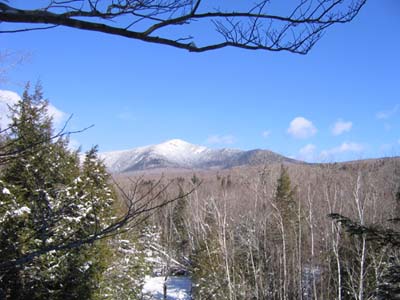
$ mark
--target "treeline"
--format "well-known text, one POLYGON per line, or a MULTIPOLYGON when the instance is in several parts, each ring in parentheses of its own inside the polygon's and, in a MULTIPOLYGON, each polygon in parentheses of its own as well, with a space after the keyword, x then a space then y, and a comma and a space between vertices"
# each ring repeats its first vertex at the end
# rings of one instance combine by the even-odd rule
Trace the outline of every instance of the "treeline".
POLYGON ((90 149, 81 160, 79 153, 68 148, 68 133, 56 132, 48 113, 48 103, 44 100, 40 85, 36 87, 32 94, 27 86, 21 101, 10 107, 10 127, 1 128, 0 155, 0 299, 26 300, 41 299, 140 299, 141 289, 145 275, 150 271, 146 260, 146 224, 138 225, 127 233, 133 214, 127 214, 120 201, 102 162, 97 159, 97 148, 90 149))
POLYGON ((400 238, 398 224, 392 221, 399 219, 400 189, 400 165, 398 160, 391 159, 346 164, 267 166, 261 169, 239 169, 217 173, 205 172, 180 178, 181 189, 187 189, 196 184, 202 182, 195 192, 159 212, 152 220, 162 229, 165 244, 190 267, 194 283, 193 294, 195 300, 212 299, 355 299, 395 299, 400 296, 399 284, 395 273, 399 270, 399 247, 390 242, 370 238, 368 231, 375 226, 391 232, 393 237, 400 238), (354 222, 352 233, 348 232, 349 228, 332 219, 332 215, 346 216, 354 222))

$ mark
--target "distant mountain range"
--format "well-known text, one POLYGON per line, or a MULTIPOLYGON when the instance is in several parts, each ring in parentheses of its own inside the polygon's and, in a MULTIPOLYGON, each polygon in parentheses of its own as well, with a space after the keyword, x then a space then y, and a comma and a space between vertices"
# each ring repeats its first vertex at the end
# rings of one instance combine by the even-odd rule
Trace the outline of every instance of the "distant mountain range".
POLYGON ((206 170, 213 169, 225 169, 237 166, 276 163, 302 163, 302 162, 283 156, 268 150, 262 150, 258 149, 246 151, 234 149, 212 149, 202 146, 194 145, 179 139, 173 139, 157 145, 153 145, 126 150, 100 153, 99 156, 104 162, 109 171, 113 173, 120 173, 131 172, 154 169, 165 169, 169 168, 180 169, 202 169, 206 170))

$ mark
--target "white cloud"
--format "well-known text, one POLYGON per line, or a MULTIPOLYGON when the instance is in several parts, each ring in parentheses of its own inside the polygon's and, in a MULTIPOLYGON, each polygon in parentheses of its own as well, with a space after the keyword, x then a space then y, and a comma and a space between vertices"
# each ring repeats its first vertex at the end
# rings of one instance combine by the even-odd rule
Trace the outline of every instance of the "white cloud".
POLYGON ((55 125, 59 125, 63 123, 66 119, 67 114, 58 109, 50 103, 49 103, 48 107, 48 111, 49 115, 53 118, 53 121, 55 125))
POLYGON ((292 120, 288 129, 287 132, 294 137, 299 139, 303 139, 308 138, 316 134, 317 130, 316 128, 311 121, 308 120, 303 117, 296 117, 296 118, 292 120))
POLYGON ((397 113, 397 112, 400 108, 400 105, 398 104, 391 109, 385 111, 381 111, 376 114, 376 118, 379 119, 388 119, 392 116, 397 113))
POLYGON ((213 135, 208 137, 206 142, 209 144, 231 144, 235 143, 236 139, 233 135, 213 135))
POLYGON ((271 135, 271 131, 270 130, 266 130, 262 132, 262 136, 265 138, 269 137, 271 135))
POLYGON ((11 105, 16 103, 20 98, 20 96, 16 93, 11 91, 5 90, 0 90, 0 100, 3 104, 4 103, 11 105))
POLYGON ((299 154, 297 158, 302 160, 309 161, 313 161, 315 158, 315 154, 316 146, 313 144, 307 144, 307 145, 303 147, 299 150, 299 154))
POLYGON ((328 158, 328 157, 340 154, 352 152, 350 153, 359 153, 363 151, 364 150, 364 146, 358 143, 350 142, 345 142, 340 145, 340 146, 332 148, 327 150, 323 150, 321 153, 321 158, 328 158))
MULTIPOLYGON (((8 127, 9 123, 10 123, 8 106, 11 106, 17 103, 21 98, 17 93, 11 91, 5 90, 0 90, 0 128, 4 128, 8 127)), ((60 110, 50 103, 49 103, 48 107, 48 111, 49 115, 53 118, 54 125, 62 125, 66 118, 66 114, 60 110)))
POLYGON ((8 127, 10 121, 8 115, 9 115, 9 111, 8 106, 11 106, 16 103, 20 99, 19 95, 11 91, 1 90, 0 91, 0 128, 4 129, 8 127))
POLYGON ((349 132, 352 128, 352 122, 348 121, 344 121, 339 119, 333 126, 332 129, 332 134, 336 136, 340 135, 346 132, 349 132))

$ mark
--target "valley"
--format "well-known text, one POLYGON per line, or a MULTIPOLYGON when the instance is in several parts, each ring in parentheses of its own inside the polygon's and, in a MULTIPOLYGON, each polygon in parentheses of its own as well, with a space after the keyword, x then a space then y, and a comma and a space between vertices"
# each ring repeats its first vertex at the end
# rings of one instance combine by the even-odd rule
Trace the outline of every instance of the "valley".
POLYGON ((158 228, 163 246, 174 259, 185 265, 193 282, 193 299, 337 299, 353 299, 361 292, 367 297, 372 297, 380 285, 380 276, 387 273, 387 265, 380 263, 398 255, 398 250, 387 245, 381 246, 364 236, 347 233, 347 226, 336 222, 330 215, 337 214, 352 219, 358 224, 398 230, 398 225, 390 221, 399 217, 398 205, 400 186, 400 159, 395 157, 337 163, 309 164, 291 160, 285 161, 279 155, 277 161, 257 164, 245 164, 228 168, 209 169, 203 168, 196 169, 169 167, 114 174, 114 178, 124 190, 133 190, 132 184, 139 177, 143 184, 155 184, 161 177, 165 184, 173 181, 173 187, 164 191, 159 200, 172 198, 178 191, 192 191, 186 196, 161 209, 150 217, 150 224, 158 228), (362 277, 363 286, 359 285, 362 277))

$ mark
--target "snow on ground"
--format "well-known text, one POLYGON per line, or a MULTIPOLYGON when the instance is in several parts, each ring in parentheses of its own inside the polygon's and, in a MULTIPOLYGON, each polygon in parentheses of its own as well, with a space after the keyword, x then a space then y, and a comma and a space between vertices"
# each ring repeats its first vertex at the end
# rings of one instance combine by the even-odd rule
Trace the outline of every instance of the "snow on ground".
MULTIPOLYGON (((169 276, 167 282, 167 300, 191 300, 191 293, 192 283, 190 278, 185 276, 169 276)), ((158 300, 163 300, 163 294, 164 276, 160 277, 154 277, 146 276, 144 285, 143 290, 143 294, 151 296, 147 299, 158 300)))

